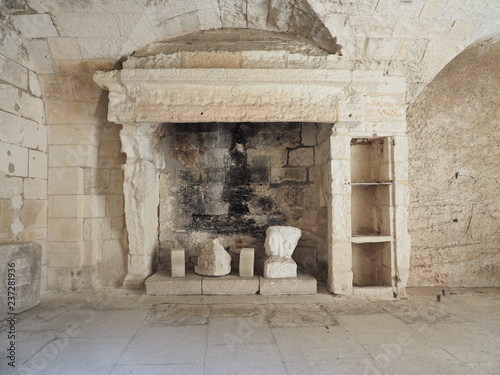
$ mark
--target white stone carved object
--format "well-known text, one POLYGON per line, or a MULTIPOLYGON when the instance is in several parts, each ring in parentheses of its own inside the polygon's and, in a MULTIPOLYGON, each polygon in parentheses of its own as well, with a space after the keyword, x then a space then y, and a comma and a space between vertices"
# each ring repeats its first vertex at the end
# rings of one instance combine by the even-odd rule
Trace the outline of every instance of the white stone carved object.
POLYGON ((197 264, 195 267, 195 272, 200 275, 209 276, 221 276, 229 274, 231 270, 231 256, 224 248, 219 241, 219 239, 215 239, 207 244, 202 251, 197 264))
POLYGON ((171 277, 185 277, 185 250, 181 248, 176 248, 171 250, 171 277))
POLYGON ((291 257, 297 245, 301 235, 301 229, 289 226, 271 226, 266 230, 265 251, 268 257, 265 261, 264 266, 264 278, 282 278, 297 277, 297 266, 295 262, 291 257))
POLYGON ((253 277, 254 275, 254 249, 252 248, 242 248, 240 251, 239 274, 240 277, 253 277))

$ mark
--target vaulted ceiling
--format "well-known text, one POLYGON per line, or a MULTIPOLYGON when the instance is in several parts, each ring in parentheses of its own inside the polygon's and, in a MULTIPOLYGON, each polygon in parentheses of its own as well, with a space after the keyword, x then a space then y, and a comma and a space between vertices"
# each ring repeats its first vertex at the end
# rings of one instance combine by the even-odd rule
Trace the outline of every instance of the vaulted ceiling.
POLYGON ((421 85, 430 81, 440 69, 462 50, 476 41, 500 36, 500 2, 495 0, 247 0, 26 0, 0 0, 0 46, 17 61, 29 57, 35 70, 48 75, 54 71, 54 60, 87 60, 103 59, 116 61, 151 43, 182 35, 206 30, 226 28, 255 29, 282 32, 310 40, 327 52, 342 55, 339 67, 347 68, 377 67, 406 75, 410 85, 421 85), (25 39, 24 46, 14 45, 14 38, 18 33, 25 39))

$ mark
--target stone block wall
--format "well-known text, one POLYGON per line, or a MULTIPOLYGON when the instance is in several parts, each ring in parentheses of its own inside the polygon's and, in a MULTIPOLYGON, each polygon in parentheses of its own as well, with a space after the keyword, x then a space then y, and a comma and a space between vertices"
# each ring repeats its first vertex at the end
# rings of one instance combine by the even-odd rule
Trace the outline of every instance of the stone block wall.
POLYGON ((318 145, 329 136, 332 124, 298 123, 195 123, 191 124, 164 124, 159 127, 162 140, 157 149, 164 156, 166 166, 160 177, 160 267, 168 268, 171 248, 181 247, 187 250, 188 267, 193 268, 200 250, 208 241, 218 236, 223 237, 233 259, 233 268, 237 270, 239 250, 245 247, 256 248, 256 270, 261 271, 263 262, 265 230, 271 225, 291 225, 302 229, 302 237, 293 256, 301 269, 326 278, 326 267, 319 268, 320 259, 325 262, 327 257, 326 229, 327 215, 326 206, 320 198, 322 184, 318 145))
POLYGON ((79 60, 80 52, 74 38, 49 40, 50 47, 56 59, 54 73, 41 75, 40 79, 47 112, 49 167, 48 211, 47 288, 51 290, 78 290, 110 285, 121 285, 125 273, 123 264, 124 232, 122 173, 121 168, 124 158, 120 150, 119 130, 121 126, 106 121, 106 94, 91 80, 94 70, 108 70, 114 63, 104 60, 79 60))
MULTIPOLYGON (((40 253, 45 255, 47 218, 47 162, 48 158, 47 133, 41 89, 35 70, 35 63, 29 56, 29 44, 11 28, 0 24, 0 244, 9 244, 35 241, 40 244, 40 253)), ((40 262, 45 265, 46 259, 44 255, 40 262)), ((44 269, 39 268, 41 274, 44 269)))

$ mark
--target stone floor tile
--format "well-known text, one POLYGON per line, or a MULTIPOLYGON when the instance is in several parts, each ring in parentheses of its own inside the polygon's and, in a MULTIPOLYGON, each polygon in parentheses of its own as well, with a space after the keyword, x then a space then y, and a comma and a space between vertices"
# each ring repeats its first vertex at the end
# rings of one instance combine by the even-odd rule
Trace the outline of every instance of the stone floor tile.
POLYGON ((289 304, 271 304, 266 307, 267 313, 267 318, 272 328, 273 327, 284 327, 307 326, 329 326, 338 325, 338 322, 329 314, 317 304, 311 304, 307 305, 299 304, 295 305, 289 304))
POLYGON ((432 324, 439 322, 445 322, 450 321, 459 322, 462 320, 449 309, 443 298, 441 303, 436 303, 436 294, 425 298, 416 298, 411 300, 379 301, 375 302, 383 311, 389 313, 403 322, 407 324, 421 323, 432 324))
POLYGON ((344 298, 338 298, 328 302, 321 302, 320 306, 333 316, 342 315, 356 315, 371 314, 375 314, 386 313, 382 308, 378 306, 372 301, 360 299, 344 298))
POLYGON ((47 308, 38 311, 34 314, 29 315, 25 319, 23 314, 19 315, 19 320, 17 324, 17 330, 22 331, 39 331, 54 330, 63 331, 74 323, 83 316, 89 310, 85 309, 71 309, 65 308, 51 309, 47 308))
POLYGON ((320 327, 299 327, 273 328, 272 331, 281 354, 285 362, 292 361, 297 361, 301 362, 337 359, 360 359, 371 358, 366 350, 353 339, 342 327, 338 326, 327 327, 322 326, 320 327))
POLYGON ((208 326, 204 325, 197 326, 147 326, 140 328, 119 360, 119 364, 202 364, 205 360, 208 326))
POLYGON ((143 295, 142 291, 134 291, 132 290, 127 293, 111 293, 106 296, 108 297, 93 308, 96 310, 114 310, 123 309, 127 310, 132 309, 144 309, 144 307, 137 303, 138 301, 143 295))
POLYGON ((137 301, 134 305, 141 306, 152 306, 160 304, 201 304, 204 297, 200 295, 198 296, 156 296, 142 295, 137 301))
POLYGON ((209 318, 208 345, 224 345, 247 344, 274 344, 274 339, 267 323, 264 314, 250 317, 237 317, 209 318))
POLYGON ((380 364, 390 375, 399 375, 403 374, 408 375, 437 374, 442 375, 472 375, 476 372, 463 363, 459 361, 440 358, 436 358, 430 359, 426 357, 422 357, 414 356, 415 357, 403 358, 400 360, 393 360, 389 362, 383 361, 380 364))
POLYGON ((235 317, 246 316, 263 315, 265 314, 265 310, 264 306, 260 305, 240 304, 235 304, 231 305, 209 305, 209 311, 210 317, 235 317))
POLYGON ((84 315, 65 331, 70 337, 132 337, 136 332, 147 315, 147 311, 141 310, 87 310, 84 315))
POLYGON ((486 328, 479 326, 466 323, 437 323, 431 326, 419 325, 412 325, 412 327, 422 334, 428 340, 453 355, 459 360, 463 362, 484 362, 497 361, 500 356, 500 340, 497 334, 486 328))
POLYGON ((203 364, 188 364, 186 365, 116 365, 111 372, 110 375, 203 375, 204 369, 203 364))
POLYGON ((341 326, 345 328, 349 333, 358 343, 363 345, 376 344, 383 342, 390 342, 393 340, 400 340, 417 339, 419 334, 400 321, 389 314, 365 314, 367 315, 345 316, 338 316, 336 317, 341 326))
POLYGON ((289 375, 303 375, 307 374, 322 375, 349 375, 356 374, 383 375, 388 374, 378 364, 375 360, 366 358, 361 360, 357 359, 333 360, 312 361, 302 362, 284 362, 289 375))
POLYGON ((46 309, 79 309, 92 308, 108 298, 108 296, 106 293, 92 292, 81 292, 79 293, 65 293, 60 295, 47 305, 46 309))
POLYGON ((478 373, 482 375, 496 375, 500 374, 500 360, 496 360, 498 361, 478 362, 467 363, 467 365, 478 373))
POLYGON ((254 305, 259 304, 267 304, 268 300, 266 296, 262 296, 257 294, 258 295, 229 295, 225 296, 217 295, 211 295, 203 296, 202 303, 207 305, 230 304, 249 304, 254 305))
POLYGON ((56 339, 47 344, 43 349, 36 354, 19 369, 19 374, 56 375, 102 374, 109 374, 109 373, 117 361, 129 342, 131 338, 101 338, 97 340, 94 338, 66 338, 64 339, 56 339))
MULTIPOLYGON (((16 367, 20 367, 25 362, 56 337, 61 332, 57 331, 16 331, 15 346, 15 363, 16 367)), ((0 357, 0 374, 7 374, 16 369, 7 364, 12 361, 7 358, 7 350, 10 346, 9 344, 10 340, 8 339, 6 330, 0 330, 0 347, 3 353, 0 357)))
POLYGON ((285 367, 281 359, 280 354, 276 346, 271 344, 252 344, 248 345, 214 345, 208 346, 205 368, 205 375, 232 375, 236 374, 241 375, 253 375, 257 374, 262 375, 283 375, 287 374, 285 367))
POLYGON ((208 323, 209 307, 205 305, 199 305, 164 304, 160 305, 154 305, 144 323, 147 325, 175 325, 179 326, 186 325, 203 325, 208 323))

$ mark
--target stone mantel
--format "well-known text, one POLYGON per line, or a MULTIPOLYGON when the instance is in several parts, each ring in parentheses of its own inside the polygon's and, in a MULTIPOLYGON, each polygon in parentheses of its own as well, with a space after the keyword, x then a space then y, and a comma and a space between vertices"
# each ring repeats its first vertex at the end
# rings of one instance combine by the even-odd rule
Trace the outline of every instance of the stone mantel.
MULTIPOLYGON (((117 71, 95 73, 94 80, 104 89, 109 91, 109 106, 108 119, 113 122, 122 123, 196 122, 200 121, 239 122, 307 121, 312 122, 335 122, 339 120, 337 105, 338 101, 347 101, 354 91, 350 86, 355 78, 350 70, 306 69, 125 69, 117 71)), ((375 80, 372 84, 380 83, 375 80)))

